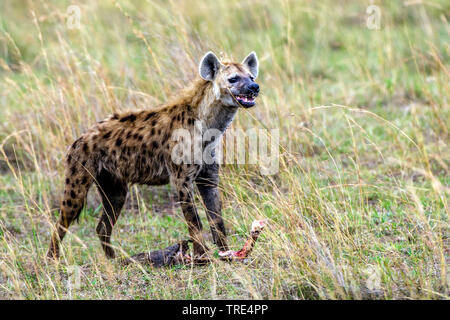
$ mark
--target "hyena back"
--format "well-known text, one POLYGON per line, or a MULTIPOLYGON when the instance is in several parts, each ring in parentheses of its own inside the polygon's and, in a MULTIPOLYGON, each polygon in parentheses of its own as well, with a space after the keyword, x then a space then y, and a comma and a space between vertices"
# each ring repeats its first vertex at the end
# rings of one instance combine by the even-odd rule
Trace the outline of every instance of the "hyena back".
POLYGON ((219 174, 219 165, 215 163, 179 163, 172 160, 172 150, 181 142, 170 139, 176 129, 189 130, 191 136, 213 128, 223 133, 233 119, 239 107, 252 107, 260 88, 254 81, 258 72, 258 60, 254 52, 248 55, 242 63, 220 62, 214 54, 209 52, 202 59, 199 66, 200 78, 168 103, 155 109, 115 114, 98 123, 74 142, 69 148, 65 163, 65 189, 61 207, 61 214, 51 240, 48 257, 59 258, 59 245, 71 223, 78 217, 84 205, 89 188, 95 183, 102 201, 103 212, 96 230, 107 258, 115 258, 115 253, 110 244, 112 229, 119 216, 127 195, 129 185, 134 184, 161 185, 171 183, 175 189, 184 215, 187 222, 190 236, 194 244, 194 254, 201 255, 207 251, 202 235, 202 226, 194 201, 194 184, 197 186, 207 210, 208 219, 215 244, 222 250, 227 250, 226 233, 221 214, 221 204, 218 190, 219 174), (200 127, 195 123, 202 123, 200 127))

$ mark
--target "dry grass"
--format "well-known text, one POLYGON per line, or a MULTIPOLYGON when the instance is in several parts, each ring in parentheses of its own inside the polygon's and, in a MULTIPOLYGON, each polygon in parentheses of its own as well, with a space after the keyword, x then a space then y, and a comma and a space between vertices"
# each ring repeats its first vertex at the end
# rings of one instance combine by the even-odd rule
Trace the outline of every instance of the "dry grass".
MULTIPOLYGON (((369 30, 365 24, 367 4, 357 1, 77 1, 81 9, 81 29, 68 30, 66 10, 71 1, 6 1, 0 3, 0 262, 0 299, 22 298, 31 299, 124 299, 252 298, 275 299, 350 299, 359 298, 392 299, 449 299, 449 123, 449 1, 404 2, 400 1, 377 1, 382 13, 381 30, 369 30), (280 128, 280 171, 274 176, 261 176, 257 166, 226 165, 222 172, 223 211, 233 248, 241 245, 252 219, 266 217, 270 222, 248 264, 215 263, 206 267, 162 269, 123 267, 105 259, 94 231, 100 206, 94 192, 81 218, 64 241, 64 257, 57 267, 44 258, 62 190, 62 158, 68 145, 87 128, 114 111, 150 107, 158 103, 193 79, 199 57, 207 50, 226 53, 240 61, 251 49, 259 53, 261 94, 258 107, 239 112, 234 128, 280 128), (77 289, 68 286, 69 266, 81 266, 81 287, 77 289)), ((113 234, 114 244, 129 254, 162 247, 188 235, 180 210, 170 205, 169 188, 133 187, 127 208, 113 234)))

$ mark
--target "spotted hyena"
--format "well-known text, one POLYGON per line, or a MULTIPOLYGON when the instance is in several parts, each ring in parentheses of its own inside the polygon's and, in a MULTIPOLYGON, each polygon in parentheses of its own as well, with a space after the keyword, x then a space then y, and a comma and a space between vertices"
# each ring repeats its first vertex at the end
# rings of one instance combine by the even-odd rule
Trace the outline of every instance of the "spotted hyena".
MULTIPOLYGON (((153 109, 115 114, 99 122, 74 142, 69 148, 65 162, 65 189, 61 207, 61 214, 51 239, 48 257, 59 258, 59 245, 71 223, 78 217, 83 207, 90 186, 95 183, 102 200, 103 212, 96 230, 107 258, 115 258, 115 253, 110 244, 112 229, 119 216, 127 195, 129 184, 163 185, 170 182, 175 189, 194 245, 194 255, 203 255, 207 250, 202 235, 202 226, 194 201, 194 182, 197 187, 206 206, 208 219, 215 244, 222 250, 228 250, 225 229, 221 214, 221 204, 218 191, 219 167, 217 163, 194 162, 190 163, 173 161, 173 151, 175 146, 182 142, 172 139, 174 131, 178 129, 188 130, 192 135, 216 128, 221 135, 231 123, 239 107, 248 108, 254 106, 259 90, 259 85, 254 81, 258 74, 258 59, 253 51, 241 63, 221 62, 212 52, 208 52, 201 60, 199 67, 200 77, 167 104, 153 109)), ((206 148, 208 143, 201 143, 202 148, 206 148)))

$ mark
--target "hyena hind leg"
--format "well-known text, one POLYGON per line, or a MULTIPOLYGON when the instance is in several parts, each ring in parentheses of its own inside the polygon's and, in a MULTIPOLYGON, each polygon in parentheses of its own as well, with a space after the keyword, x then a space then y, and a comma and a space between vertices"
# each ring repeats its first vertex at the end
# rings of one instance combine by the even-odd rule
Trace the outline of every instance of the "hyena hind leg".
POLYGON ((47 255, 49 258, 58 259, 60 254, 59 246, 72 222, 79 217, 79 215, 84 206, 86 197, 93 180, 90 174, 84 170, 80 170, 80 174, 76 176, 70 176, 66 174, 65 189, 60 212, 60 217, 56 225, 52 236, 49 250, 47 255))
POLYGON ((111 259, 115 258, 115 252, 111 245, 111 236, 112 230, 120 214, 120 212, 125 202, 128 190, 127 184, 119 180, 110 173, 103 169, 97 177, 97 188, 102 200, 103 209, 103 213, 97 226, 96 230, 100 240, 103 249, 107 257, 111 259))

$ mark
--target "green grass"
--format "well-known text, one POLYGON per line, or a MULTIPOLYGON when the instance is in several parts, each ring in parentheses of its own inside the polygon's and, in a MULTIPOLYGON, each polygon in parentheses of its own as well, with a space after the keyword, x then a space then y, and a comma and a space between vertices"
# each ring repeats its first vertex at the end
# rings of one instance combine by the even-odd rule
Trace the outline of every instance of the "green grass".
MULTIPOLYGON (((0 250, 0 299, 236 299, 449 299, 449 168, 450 164, 449 49, 448 1, 427 1, 417 4, 395 1, 376 1, 381 10, 381 30, 369 30, 365 24, 367 3, 359 1, 81 1, 81 29, 70 30, 66 26, 68 1, 6 1, 0 2, 0 250), (162 102, 194 78, 200 56, 209 49, 239 61, 254 49, 260 58, 260 95, 258 107, 240 111, 233 124, 233 129, 276 128, 280 130, 280 170, 273 176, 261 176, 258 166, 225 165, 221 173, 223 212, 232 249, 242 246, 253 218, 267 218, 269 223, 247 264, 216 263, 203 267, 144 268, 137 266, 124 267, 106 260, 95 233, 100 203, 93 189, 80 219, 64 240, 62 262, 56 266, 45 259, 52 225, 56 220, 63 187, 62 159, 68 145, 97 121, 116 111, 150 107, 162 102), (81 287, 73 289, 67 284, 71 266, 81 267, 81 287)), ((180 208, 173 205, 169 187, 134 187, 113 234, 113 243, 128 255, 166 246, 188 236, 180 208)), ((207 221, 201 207, 206 236, 213 249, 207 221)))

